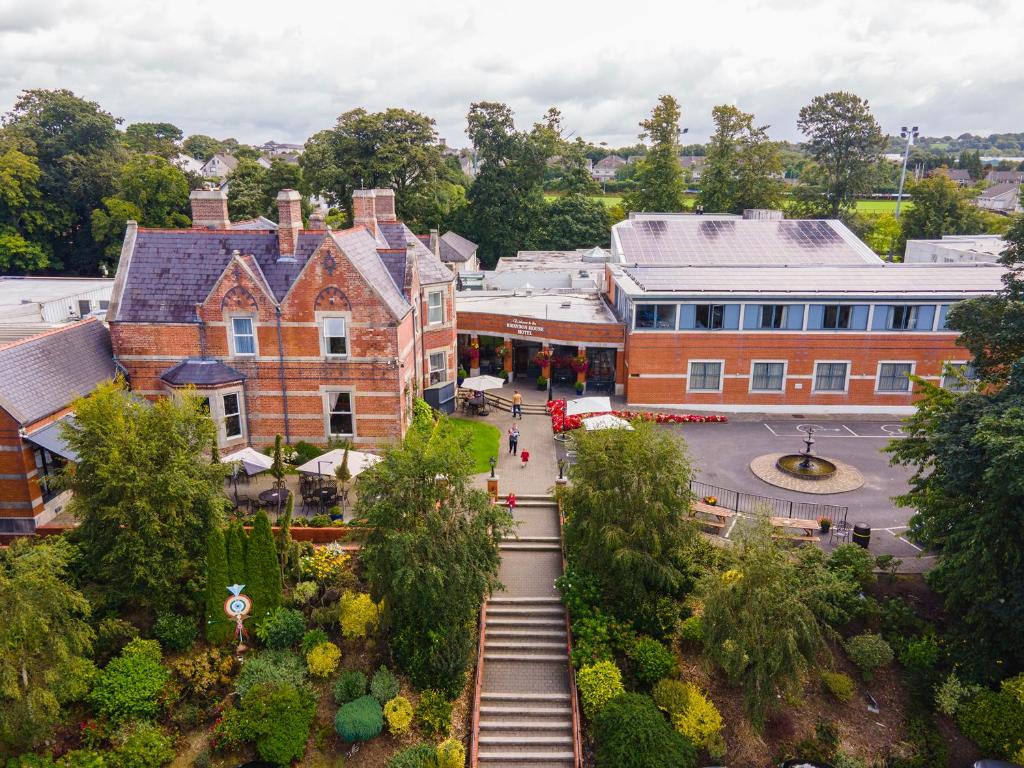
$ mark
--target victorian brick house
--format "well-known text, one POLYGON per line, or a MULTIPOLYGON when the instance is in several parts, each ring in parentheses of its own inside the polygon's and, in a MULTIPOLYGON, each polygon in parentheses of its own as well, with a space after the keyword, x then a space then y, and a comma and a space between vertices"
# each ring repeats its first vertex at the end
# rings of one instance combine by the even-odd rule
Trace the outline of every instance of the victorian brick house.
POLYGON ((455 366, 454 274, 396 217, 392 190, 356 190, 353 228, 334 232, 315 216, 304 229, 298 192, 283 189, 278 196, 279 222, 231 224, 223 191, 205 190, 192 192, 193 226, 192 230, 145 230, 129 222, 108 315, 114 355, 137 393, 153 398, 190 386, 208 400, 223 449, 266 443, 281 433, 288 442, 326 443, 330 438, 348 438, 361 445, 401 438, 410 423, 413 398, 419 393, 442 405, 454 390, 455 366))

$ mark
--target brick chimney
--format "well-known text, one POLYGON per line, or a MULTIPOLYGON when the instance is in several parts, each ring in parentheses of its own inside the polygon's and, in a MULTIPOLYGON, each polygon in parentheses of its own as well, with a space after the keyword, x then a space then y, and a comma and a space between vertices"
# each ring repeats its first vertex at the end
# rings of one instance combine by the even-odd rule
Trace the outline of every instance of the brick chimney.
POLYGON ((279 252, 282 257, 294 256, 298 234, 303 229, 301 209, 301 195, 296 190, 284 189, 277 194, 277 203, 279 214, 278 230, 279 252))
POLYGON ((372 235, 376 236, 377 224, 375 205, 375 190, 358 189, 353 191, 353 226, 363 225, 372 235))
POLYGON ((434 255, 438 258, 440 258, 440 246, 439 229, 430 229, 429 238, 429 248, 434 255))
POLYGON ((203 189, 190 192, 190 199, 192 214, 192 227, 198 229, 226 229, 230 227, 230 221, 226 193, 219 189, 203 189))
POLYGON ((375 216, 378 221, 397 221, 395 206, 394 190, 389 189, 377 188, 372 191, 374 195, 374 208, 375 216))
POLYGON ((321 209, 311 213, 308 220, 308 226, 309 230, 320 231, 326 229, 325 216, 321 209))

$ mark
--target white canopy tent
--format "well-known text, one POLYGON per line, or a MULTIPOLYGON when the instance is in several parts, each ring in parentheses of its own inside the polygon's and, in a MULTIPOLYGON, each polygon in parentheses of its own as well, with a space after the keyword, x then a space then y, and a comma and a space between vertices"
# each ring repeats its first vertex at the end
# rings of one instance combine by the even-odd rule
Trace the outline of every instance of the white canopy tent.
POLYGON ((480 376, 469 377, 463 380, 460 388, 475 391, 485 391, 493 389, 498 389, 504 386, 505 383, 503 379, 494 376, 486 375, 478 375, 480 376))
POLYGON ((566 416, 580 415, 592 413, 606 413, 612 411, 609 397, 586 397, 568 401, 566 405, 566 416))
POLYGON ((224 463, 239 463, 248 476, 255 475, 270 469, 273 464, 273 458, 267 455, 262 453, 251 447, 246 447, 223 458, 224 463))
POLYGON ((610 429, 623 429, 632 431, 633 427, 625 419, 609 414, 604 414, 583 419, 582 422, 587 431, 610 429))
MULTIPOLYGON (((334 449, 298 467, 298 473, 328 476, 334 476, 336 468, 342 464, 345 449, 334 449)), ((382 457, 377 455, 353 450, 349 450, 348 467, 351 477, 354 478, 366 469, 381 461, 382 457)))

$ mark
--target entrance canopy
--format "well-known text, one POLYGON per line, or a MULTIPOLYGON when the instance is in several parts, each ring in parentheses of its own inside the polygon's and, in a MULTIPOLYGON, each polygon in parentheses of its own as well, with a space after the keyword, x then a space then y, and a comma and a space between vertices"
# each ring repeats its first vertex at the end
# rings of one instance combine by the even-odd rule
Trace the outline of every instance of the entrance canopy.
POLYGON ((251 447, 246 447, 235 453, 231 454, 223 459, 225 463, 239 463, 245 471, 247 475, 254 475, 270 469, 273 464, 273 458, 256 450, 251 447))
POLYGON ((591 413, 609 413, 612 409, 609 397, 585 397, 566 402, 566 416, 580 415, 591 413))
POLYGON ((61 425, 65 423, 72 423, 73 417, 69 415, 25 436, 28 441, 52 453, 71 461, 78 461, 78 455, 66 442, 61 433, 61 425))
MULTIPOLYGON (((328 476, 334 476, 336 468, 342 464, 345 449, 334 449, 298 467, 298 472, 305 474, 310 474, 328 476)), ((366 469, 381 461, 383 457, 373 454, 350 450, 348 456, 348 467, 351 477, 354 478, 366 469)))
POLYGON ((625 419, 609 414, 604 414, 583 419, 582 424, 588 431, 610 429, 624 429, 629 431, 633 431, 633 427, 625 419))

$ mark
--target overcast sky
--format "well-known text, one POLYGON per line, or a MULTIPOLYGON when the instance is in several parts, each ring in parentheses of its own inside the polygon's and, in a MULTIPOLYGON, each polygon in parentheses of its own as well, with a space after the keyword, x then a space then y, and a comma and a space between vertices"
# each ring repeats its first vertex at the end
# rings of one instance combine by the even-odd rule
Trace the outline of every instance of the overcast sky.
POLYGON ((926 135, 1024 131, 1024 0, 729 0, 660 2, 447 0, 443 2, 263 2, 259 0, 0 0, 0 109, 7 112, 22 89, 66 87, 127 121, 171 121, 188 133, 204 133, 254 143, 270 140, 300 142, 350 108, 407 107, 435 117, 440 134, 453 146, 466 146, 465 115, 472 100, 508 102, 524 127, 554 104, 562 110, 567 128, 588 139, 617 145, 635 142, 638 124, 661 93, 670 93, 682 101, 683 121, 695 141, 707 139, 712 106, 729 102, 755 114, 775 138, 797 139, 796 114, 813 96, 833 89, 851 90, 868 99, 884 130, 895 133, 902 124, 919 124, 926 135))

